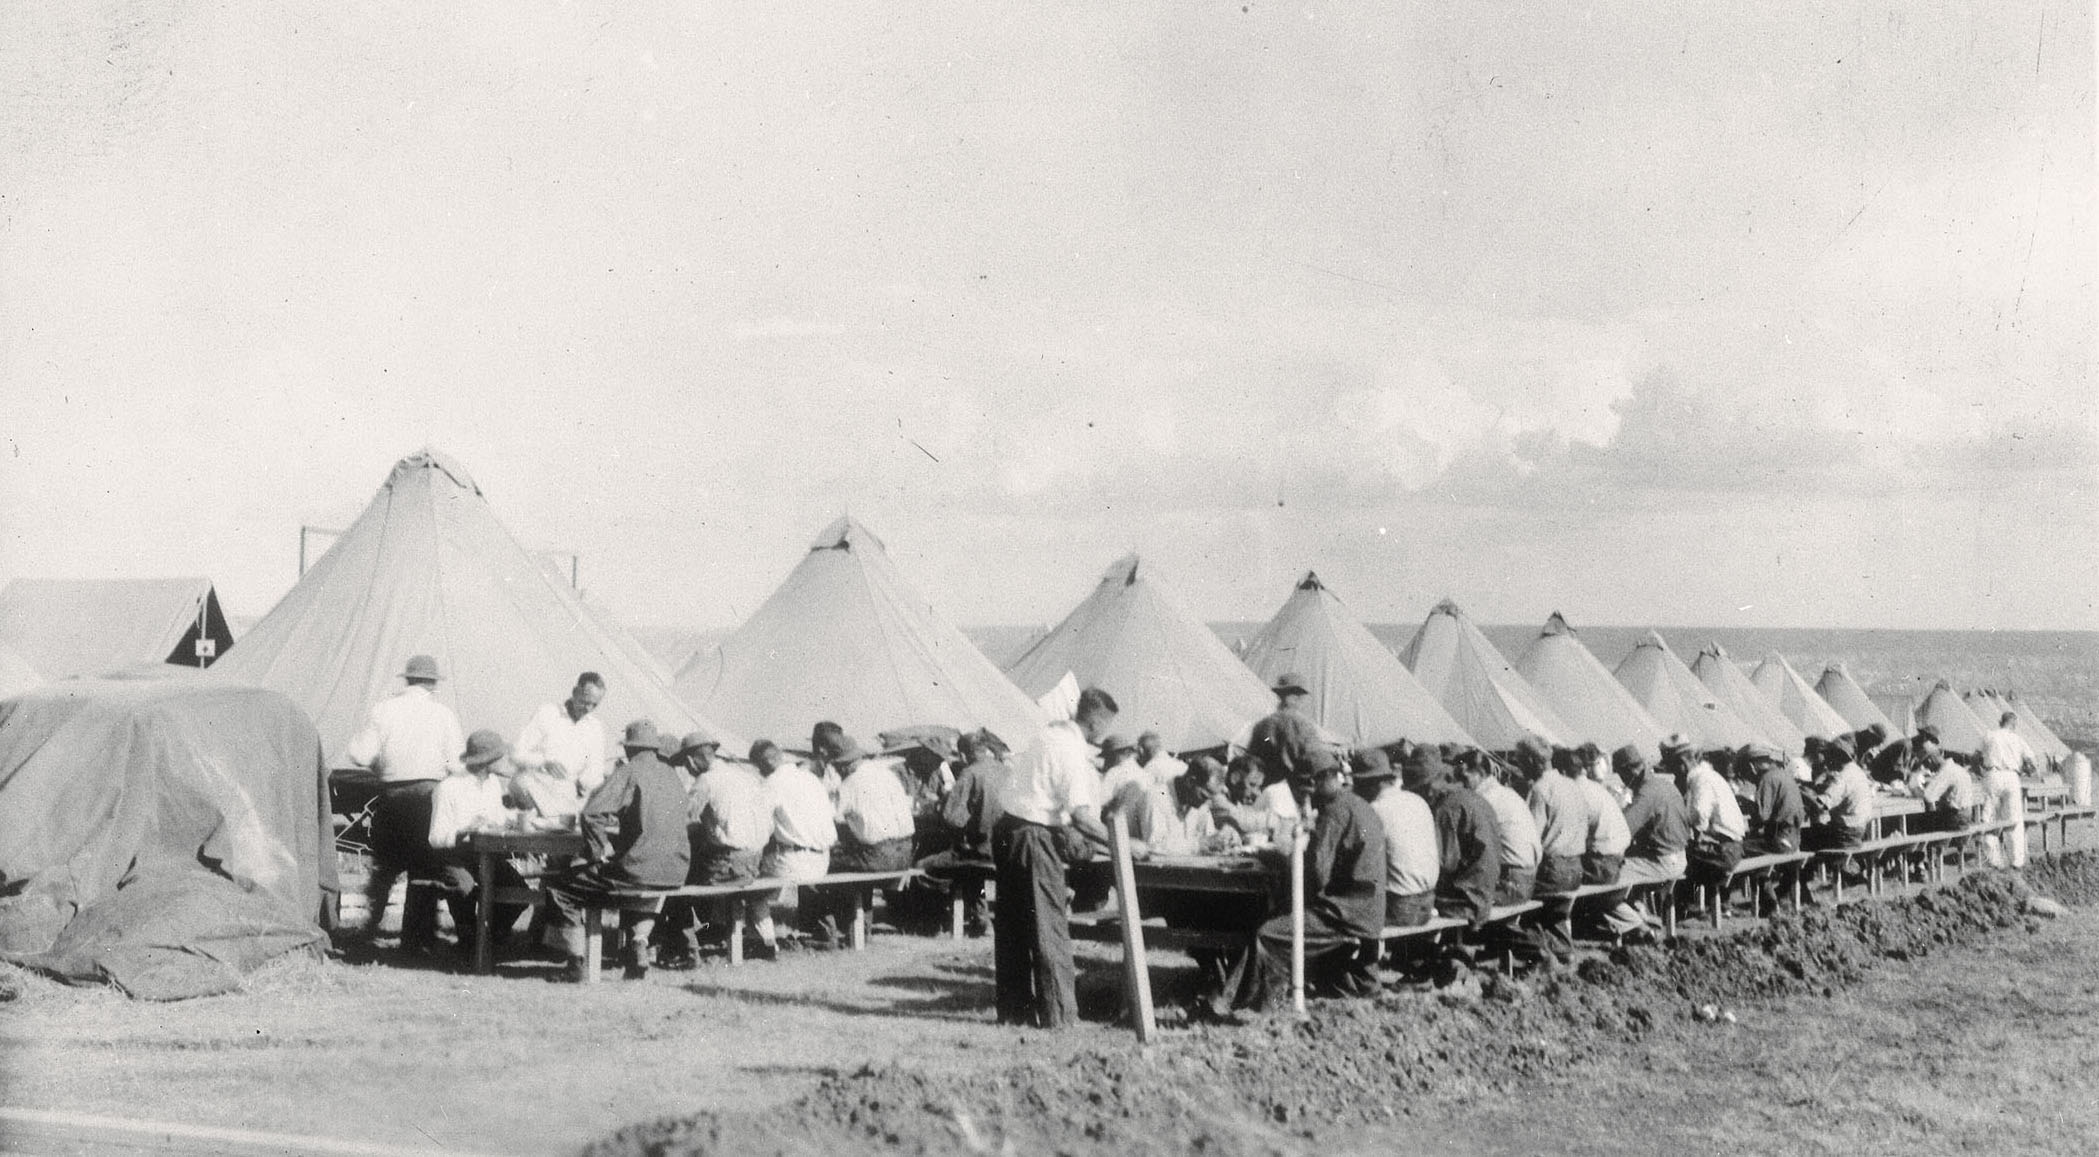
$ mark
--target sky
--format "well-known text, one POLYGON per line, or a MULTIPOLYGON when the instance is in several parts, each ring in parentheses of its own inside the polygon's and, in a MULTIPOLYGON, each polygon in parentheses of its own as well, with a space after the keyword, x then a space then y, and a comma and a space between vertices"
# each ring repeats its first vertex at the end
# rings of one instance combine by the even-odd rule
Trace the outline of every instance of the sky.
POLYGON ((1361 4, 306 4, 120 4, 0 5, 0 577, 210 575, 233 614, 263 614, 296 579, 299 526, 347 526, 402 456, 428 444, 459 458, 528 547, 577 553, 587 594, 633 624, 720 629, 747 617, 841 511, 866 521, 938 609, 962 624, 1055 622, 1132 549, 1209 619, 1265 619, 1310 568, 1367 621, 1416 621, 1447 595, 1482 621, 1636 625, 2099 629, 2099 390, 2094 387, 2094 36, 2089 4, 1611 5, 1455 13, 1361 4))

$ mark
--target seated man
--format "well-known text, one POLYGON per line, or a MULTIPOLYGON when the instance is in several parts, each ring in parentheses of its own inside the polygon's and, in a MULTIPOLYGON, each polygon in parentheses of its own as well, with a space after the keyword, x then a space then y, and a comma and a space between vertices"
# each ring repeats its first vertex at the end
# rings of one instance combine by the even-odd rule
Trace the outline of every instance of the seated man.
MULTIPOLYGON (((692 857, 686 883, 693 885, 723 885, 745 883, 758 877, 763 853, 772 832, 772 807, 763 781, 754 768, 718 758, 719 741, 702 732, 692 732, 677 742, 672 765, 694 777, 688 795, 688 843, 692 857)), ((666 917, 679 941, 661 960, 664 967, 681 970, 695 966, 702 933, 702 918, 717 926, 740 909, 754 925, 764 905, 743 900, 686 902, 668 901, 666 917)))
MULTIPOLYGON (((1658 772, 1635 746, 1625 745, 1612 754, 1613 769, 1634 799, 1623 815, 1632 837, 1616 883, 1631 885, 1676 881, 1685 874, 1690 825, 1689 811, 1671 778, 1658 772)), ((1655 935, 1643 906, 1622 900, 1604 919, 1612 932, 1632 942, 1653 942, 1655 935)))
MULTIPOLYGON (((583 978, 584 936, 581 916, 592 902, 618 892, 636 889, 671 889, 683 886, 689 870, 688 803, 685 783, 659 757, 660 738, 652 721, 638 720, 627 726, 622 742, 627 758, 613 769, 584 805, 580 827, 588 842, 583 860, 545 883, 555 910, 554 924, 569 962, 563 979, 579 981, 583 978)), ((623 912, 625 975, 632 980, 646 976, 648 969, 648 935, 656 921, 654 912, 623 912)))
POLYGON ((1806 794, 1807 809, 1814 822, 1803 832, 1803 848, 1810 851, 1838 850, 1858 847, 1864 840, 1875 813, 1872 784, 1855 760, 1847 740, 1839 738, 1822 743, 1817 750, 1820 776, 1814 789, 1806 794))
POLYGON ((831 761, 841 778, 836 804, 838 839, 831 853, 832 872, 865 872, 902 870, 911 867, 915 824, 910 793, 904 781, 907 773, 898 759, 866 755, 853 737, 845 736, 831 761))
POLYGON ((1275 840, 1279 820, 1265 802, 1265 773, 1259 763, 1250 756, 1243 754, 1232 759, 1226 770, 1224 794, 1213 798, 1211 805, 1214 822, 1220 832, 1229 831, 1238 834, 1240 844, 1251 847, 1263 845, 1275 840))
POLYGON ((1754 856, 1791 853, 1799 850, 1804 811, 1798 780, 1784 755, 1774 746, 1758 743, 1747 746, 1744 756, 1754 778, 1752 809, 1745 819, 1744 854, 1754 856))
POLYGON ((1100 797, 1103 802, 1101 816, 1104 823, 1109 816, 1127 812, 1141 800, 1152 779, 1137 761, 1138 746, 1120 734, 1103 739, 1100 749, 1103 770, 1101 780, 1100 797))
POLYGON ((988 912, 984 903, 982 878, 951 871, 962 864, 987 870, 991 865, 991 832, 1001 813, 997 795, 1007 768, 1002 759, 1002 745, 990 731, 981 730, 961 735, 956 743, 962 765, 942 806, 941 821, 949 833, 947 849, 919 860, 917 866, 928 872, 928 878, 964 900, 966 936, 981 937, 988 929, 988 912))
POLYGON ((1592 811, 1595 806, 1575 782, 1553 765, 1550 748, 1537 736, 1524 736, 1513 753, 1512 766, 1517 785, 1525 794, 1530 815, 1538 834, 1540 851, 1533 895, 1543 900, 1545 907, 1528 919, 1534 940, 1561 960, 1569 959, 1573 947, 1565 936, 1572 900, 1546 898, 1578 889, 1583 881, 1583 858, 1595 820, 1592 811))
MULTIPOLYGON (((1317 809, 1304 867, 1304 959, 1309 979, 1316 964, 1342 996, 1373 996, 1379 987, 1372 967, 1374 957, 1362 951, 1363 941, 1376 938, 1381 930, 1386 898, 1387 857, 1381 823, 1369 804, 1348 791, 1348 772, 1335 761, 1313 773, 1310 799, 1317 809)), ((1280 1007, 1290 999, 1292 919, 1287 911, 1263 923, 1257 936, 1261 982, 1255 1004, 1264 1011, 1280 1007)))
POLYGON ((1616 883, 1631 837, 1619 799, 1586 773, 1587 760, 1577 751, 1557 747, 1553 754, 1553 765, 1576 786, 1585 804, 1588 823, 1582 856, 1581 886, 1616 883))
POLYGON ((1163 737, 1155 730, 1148 730, 1140 734, 1138 741, 1138 762, 1153 779, 1163 783, 1170 783, 1186 772, 1187 764, 1164 750, 1163 737))
MULTIPOLYGON (((465 770, 438 783, 432 796, 428 842, 436 861, 436 872, 451 911, 460 949, 470 952, 478 902, 477 855, 459 846, 459 836, 472 831, 499 831, 511 828, 514 813, 505 806, 506 783, 497 772, 509 753, 508 744, 493 730, 479 730, 470 735, 460 761, 465 770)), ((491 937, 499 945, 524 909, 522 905, 497 905, 491 912, 491 937)), ((498 886, 524 886, 524 879, 507 859, 497 864, 495 881, 498 886)))
POLYGON ((1439 859, 1435 904, 1439 916, 1463 919, 1476 927, 1490 914, 1499 885, 1502 841, 1492 808, 1475 793, 1453 781, 1447 764, 1437 748, 1422 746, 1409 753, 1404 768, 1402 785, 1428 803, 1434 822, 1439 859))
POLYGON ((1372 748, 1358 754, 1354 788, 1378 817, 1385 831, 1386 879, 1385 926, 1413 927, 1425 924, 1434 914, 1434 894, 1439 868, 1439 854, 1434 817, 1423 797, 1398 787, 1395 773, 1384 750, 1372 748))
POLYGON ((1686 850, 1686 881, 1693 886, 1717 887, 1726 880, 1742 857, 1747 826, 1731 786, 1680 732, 1663 741, 1664 768, 1679 786, 1690 816, 1690 835, 1686 850))
POLYGON ((1494 815, 1500 838, 1500 858, 1499 881, 1495 895, 1496 905, 1520 904, 1531 899, 1541 855, 1541 841, 1535 820, 1525 799, 1500 781, 1485 752, 1473 752, 1460 762, 1458 776, 1461 783, 1487 803, 1494 815))
POLYGON ((1211 774, 1215 765, 1200 757, 1192 764, 1183 764, 1183 774, 1169 782, 1148 781, 1134 806, 1125 812, 1130 837, 1139 845, 1134 854, 1180 856, 1200 854, 1209 848, 1216 830, 1209 804, 1212 794, 1211 774))
MULTIPOLYGON (((770 740, 757 740, 750 750, 750 760, 763 778, 772 812, 772 833, 760 865, 760 876, 800 881, 819 880, 829 872, 832 851, 837 839, 835 808, 824 781, 770 740)), ((799 889, 787 886, 761 912, 756 927, 762 946, 761 957, 769 957, 777 951, 775 924, 776 908, 789 908, 804 927, 815 922, 813 914, 806 920, 798 904, 799 889)), ((836 926, 828 929, 830 941, 836 942, 836 926)))
POLYGON ((1912 793, 1925 802, 1927 811, 1914 822, 1915 830, 1922 832, 1938 831, 1957 832, 1973 824, 1982 800, 1980 790, 1971 772, 1942 748, 1936 732, 1928 726, 1920 728, 1911 741, 1921 768, 1912 778, 1909 787, 1912 793))

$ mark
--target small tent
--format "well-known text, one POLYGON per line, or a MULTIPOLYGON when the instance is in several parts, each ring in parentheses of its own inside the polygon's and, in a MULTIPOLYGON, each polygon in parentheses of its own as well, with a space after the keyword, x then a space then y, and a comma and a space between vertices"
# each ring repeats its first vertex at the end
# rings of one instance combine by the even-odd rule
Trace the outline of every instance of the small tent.
POLYGON ((849 516, 828 525, 765 604, 717 647, 695 656, 678 672, 676 690, 699 711, 750 736, 767 736, 793 747, 821 720, 835 721, 865 743, 884 730, 934 723, 964 730, 985 727, 1019 746, 1041 725, 1041 712, 908 582, 875 535, 849 516))
POLYGON ((1562 615, 1555 611, 1531 645, 1516 662, 1517 671, 1554 709, 1571 730, 1573 742, 1592 741, 1607 752, 1629 744, 1655 759, 1668 730, 1652 718, 1588 649, 1562 615))
POLYGON ((1970 754, 1979 752, 1984 734, 1992 725, 1980 720, 1948 683, 1940 681, 1917 706, 1916 723, 1919 727, 1929 725, 1938 733, 1942 747, 1949 751, 1970 754))
MULTIPOLYGON (((330 759, 339 766, 345 745, 375 701, 399 691, 401 666, 412 654, 430 653, 444 674, 437 695, 456 712, 465 731, 488 727, 514 739, 539 705, 563 699, 581 671, 597 671, 608 683, 602 711, 609 741, 627 720, 646 717, 665 730, 682 732, 704 725, 699 715, 681 701, 650 660, 631 653, 624 634, 608 628, 567 583, 538 562, 500 522, 474 481, 455 460, 427 449, 399 460, 363 513, 262 620, 213 669, 213 673, 282 692, 314 717, 330 759)), ((734 737, 709 725, 733 752, 734 737)))
POLYGON ((324 945, 323 924, 333 924, 336 887, 331 823, 318 735, 305 715, 283 695, 196 675, 172 675, 59 680, 0 703, 0 958, 76 981, 107 981, 140 998, 170 999, 228 990, 251 968, 281 953, 324 945))
POLYGON ((1658 724, 1689 739, 1702 750, 1722 747, 1735 748, 1764 741, 1764 736, 1727 705, 1686 666, 1657 632, 1651 631, 1616 668, 1613 675, 1658 724))
POLYGON ((1904 739, 1915 732, 1917 700, 1910 695, 1898 692, 1894 693, 1868 693, 1873 704, 1890 720, 1890 739, 1904 739))
POLYGON ((1895 731, 1893 724, 1873 703, 1867 693, 1852 677, 1843 663, 1839 662, 1826 667, 1814 690, 1846 721, 1848 731, 1862 730, 1877 723, 1892 736, 1895 731))
POLYGON ((39 673, 17 653, 4 645, 0 645, 0 699, 7 698, 41 684, 43 680, 39 673))
POLYGON ((1831 739, 1854 729, 1778 651, 1768 651, 1750 676, 1751 681, 1785 716, 1804 737, 1831 739))
POLYGON ((1070 673, 1081 686, 1098 686, 1111 694, 1122 708, 1113 728, 1132 737, 1146 730, 1157 730, 1168 749, 1178 753, 1225 745, 1275 708, 1269 688, 1132 553, 1109 567, 1091 594, 1007 668, 1007 673, 1026 694, 1039 699, 1070 673))
POLYGON ((102 673, 161 663, 198 667, 211 665, 235 640, 209 578, 189 577, 154 579, 16 579, 0 592, 0 638, 45 678, 102 673))
POLYGON ((1759 690, 1719 643, 1713 642, 1702 648, 1691 669, 1701 683, 1763 737, 1789 755, 1800 753, 1804 746, 1804 735, 1779 707, 1759 690))
POLYGON ((1572 743, 1570 729, 1452 600, 1444 599, 1430 613, 1400 656, 1403 662, 1455 719, 1482 745, 1493 751, 1509 751, 1528 734, 1557 745, 1572 743))
POLYGON ((1403 739, 1417 743, 1478 745, 1419 681, 1341 602, 1314 573, 1308 572, 1270 621, 1249 641, 1244 662, 1267 684, 1288 673, 1302 677, 1310 694, 1307 714, 1331 735, 1352 748, 1389 745, 1403 739))

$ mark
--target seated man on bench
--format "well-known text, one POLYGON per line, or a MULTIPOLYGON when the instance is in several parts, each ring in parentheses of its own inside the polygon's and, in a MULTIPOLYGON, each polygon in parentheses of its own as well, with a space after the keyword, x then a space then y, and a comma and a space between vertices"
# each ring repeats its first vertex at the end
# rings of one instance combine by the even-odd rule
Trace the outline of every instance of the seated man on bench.
MULTIPOLYGON (((690 860, 687 790, 678 773, 659 760, 659 733, 651 721, 637 720, 626 727, 622 744, 627 756, 610 774, 584 805, 580 823, 588 844, 583 861, 546 882, 546 891, 556 911, 554 922, 568 960, 563 980, 580 982, 585 979, 583 914, 590 906, 616 899, 619 892, 679 888, 686 882, 690 860)), ((622 914, 627 933, 624 948, 625 975, 631 980, 645 977, 649 968, 648 939, 656 913, 622 914)))
MULTIPOLYGON (((1329 756, 1313 763, 1311 803, 1318 809, 1306 854, 1304 873, 1304 956, 1308 979, 1317 963, 1321 979, 1344 996, 1374 996, 1379 987, 1374 970, 1375 954, 1362 951, 1364 941, 1375 941, 1381 931, 1386 905, 1387 860, 1383 827, 1371 805, 1349 790, 1350 774, 1337 757, 1329 756)), ((1292 920, 1287 911, 1263 923, 1257 937, 1261 981, 1253 1002, 1263 1011, 1279 1008, 1290 999, 1292 920)))
MULTIPOLYGON (((1617 882, 1628 886, 1669 882, 1683 877, 1687 864, 1686 850, 1690 834, 1690 812, 1672 779, 1658 772, 1638 748, 1626 744, 1612 753, 1613 770, 1633 795, 1633 801, 1623 814, 1632 838, 1617 882)), ((1629 942, 1652 942, 1657 938, 1646 911, 1629 900, 1622 902, 1605 917, 1611 931, 1629 942)))
MULTIPOLYGON (((461 834, 483 830, 500 831, 511 827, 515 813, 505 806, 506 784, 498 772, 511 748, 494 730, 478 730, 469 737, 460 761, 466 770, 439 782, 433 794, 428 841, 437 865, 435 872, 451 911, 461 953, 471 955, 478 904, 489 899, 478 895, 477 855, 458 846, 461 834)), ((498 905, 492 909, 491 940, 500 946, 524 910, 522 905, 498 905)), ((497 866, 496 887, 525 885, 516 867, 506 860, 497 866)))
POLYGON ((1911 792, 1925 802, 1927 811, 1913 821, 1914 830, 1921 832, 1959 832, 1969 826, 1982 800, 1978 785, 1968 769, 1944 750, 1934 729, 1926 724, 1910 741, 1921 766, 1908 783, 1911 792))

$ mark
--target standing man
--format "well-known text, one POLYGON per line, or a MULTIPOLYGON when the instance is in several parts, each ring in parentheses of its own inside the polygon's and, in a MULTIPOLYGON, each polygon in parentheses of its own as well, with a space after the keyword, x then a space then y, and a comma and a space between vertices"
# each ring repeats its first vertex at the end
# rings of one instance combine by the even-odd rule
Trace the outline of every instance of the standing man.
POLYGON ((1066 850, 1075 833, 1085 842, 1105 848, 1108 836, 1098 819, 1100 781, 1092 765, 1091 749, 1106 734, 1120 708, 1109 693, 1091 686, 1080 693, 1074 720, 1058 720, 1044 726, 1013 768, 1003 802, 1005 813, 994 830, 993 853, 997 871, 998 901, 995 911, 995 965, 999 1023, 1066 1028, 1077 1021, 1065 864, 1066 850))
POLYGON ((1278 709, 1253 725, 1247 750, 1262 764, 1268 784, 1284 783, 1296 778, 1309 783, 1315 773, 1329 766, 1339 766, 1339 760, 1331 745, 1321 736, 1317 724, 1303 712, 1310 694, 1297 674, 1284 674, 1272 688, 1278 700, 1278 709))
MULTIPOLYGON (((1374 996, 1379 988, 1374 971, 1376 953, 1362 951, 1365 941, 1376 941, 1386 909, 1388 864, 1383 827, 1371 805, 1349 791, 1349 773, 1337 763, 1315 771, 1309 800, 1317 810, 1304 865, 1304 960, 1308 973, 1317 963, 1341 996, 1374 996)), ((1262 980, 1257 1005, 1263 1012, 1275 1008, 1290 997, 1293 917, 1287 911, 1264 922, 1256 936, 1262 980)), ((1288 855, 1270 848, 1269 857, 1288 855)))
MULTIPOLYGON (((1980 788, 1985 804, 1984 822, 1988 824, 2010 821, 2011 825, 2006 837, 2009 847, 2009 866, 2019 870, 2027 864, 2027 850, 2022 775, 2026 770, 2039 767, 2039 760, 2026 740, 2013 729, 2017 719, 2016 713, 2008 711, 2001 715, 1998 728, 1985 733, 1980 750, 1981 783, 1980 788)), ((1992 867, 2006 866, 2006 856, 1996 835, 1985 837, 1984 850, 1992 867)))
MULTIPOLYGON (((1625 810, 1624 820, 1630 832, 1630 843, 1616 882, 1628 886, 1659 883, 1672 885, 1686 873, 1691 816, 1680 792, 1669 777, 1658 773, 1636 746, 1625 745, 1612 754, 1613 769, 1632 796, 1632 804, 1625 810)), ((1628 901, 1621 903, 1604 918, 1613 932, 1633 942, 1652 942, 1655 938, 1643 908, 1628 901)))
MULTIPOLYGON (((580 826, 587 842, 585 859, 546 882, 546 891, 555 908, 554 922, 569 963, 563 979, 579 981, 583 978, 584 935, 581 918, 586 906, 609 893, 634 889, 672 889, 684 885, 689 870, 688 795, 682 777, 659 759, 660 736, 652 721, 637 720, 626 727, 622 743, 627 758, 611 772, 582 808, 580 826)), ((649 968, 648 941, 656 919, 654 913, 623 913, 625 975, 631 980, 645 977, 649 968)))
POLYGON ((606 692, 605 680, 595 671, 581 672, 565 702, 543 704, 524 726, 512 757, 542 814, 574 814, 605 779, 606 737, 596 711, 606 692))
MULTIPOLYGON (((438 781, 462 767, 457 756, 466 746, 455 712, 434 697, 441 676, 434 657, 419 653, 408 660, 401 675, 407 685, 397 694, 374 705, 362 727, 351 738, 343 754, 352 765, 372 769, 380 779, 380 792, 373 804, 370 824, 373 860, 367 883, 367 934, 377 933, 393 886, 403 874, 418 867, 433 867, 428 840, 433 792, 438 781)), ((437 938, 435 900, 428 909, 403 912, 402 946, 417 949, 433 947, 437 938)))

